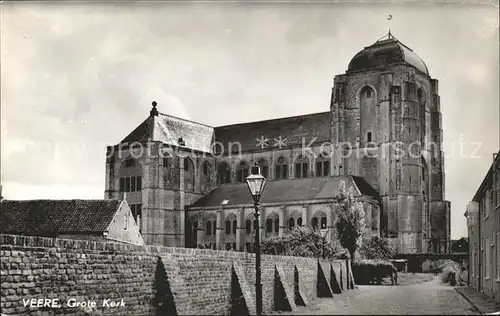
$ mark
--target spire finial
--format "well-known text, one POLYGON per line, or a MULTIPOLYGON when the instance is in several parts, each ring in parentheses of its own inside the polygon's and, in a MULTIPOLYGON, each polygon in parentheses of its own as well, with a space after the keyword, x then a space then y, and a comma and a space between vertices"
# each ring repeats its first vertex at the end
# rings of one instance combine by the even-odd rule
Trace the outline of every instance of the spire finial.
POLYGON ((389 27, 388 36, 389 40, 390 38, 394 38, 393 37, 391 33, 390 29, 389 27))
POLYGON ((152 104, 153 107, 150 112, 150 116, 158 116, 158 111, 156 107, 157 107, 157 102, 155 101, 153 101, 152 104))

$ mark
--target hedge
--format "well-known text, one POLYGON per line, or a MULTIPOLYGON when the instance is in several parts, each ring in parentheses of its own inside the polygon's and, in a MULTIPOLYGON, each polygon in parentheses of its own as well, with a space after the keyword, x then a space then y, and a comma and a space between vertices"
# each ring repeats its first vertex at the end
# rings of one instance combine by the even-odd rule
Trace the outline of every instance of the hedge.
POLYGON ((353 274, 356 284, 363 285, 374 283, 381 284, 382 280, 386 277, 391 277, 393 272, 397 271, 394 265, 390 261, 382 260, 360 260, 353 262, 352 267, 353 274))

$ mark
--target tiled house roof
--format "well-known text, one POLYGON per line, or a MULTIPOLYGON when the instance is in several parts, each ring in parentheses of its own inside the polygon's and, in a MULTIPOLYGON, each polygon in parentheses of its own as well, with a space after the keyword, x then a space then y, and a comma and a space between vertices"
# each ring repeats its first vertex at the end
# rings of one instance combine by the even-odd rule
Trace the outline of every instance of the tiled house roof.
MULTIPOLYGON (((373 189, 366 191, 366 186, 359 188, 351 176, 338 176, 334 177, 326 177, 284 180, 276 181, 269 181, 266 185, 260 201, 262 203, 287 202, 304 200, 327 199, 333 199, 338 191, 341 181, 344 181, 346 189, 353 188, 355 196, 368 195, 373 189)), ((190 207, 201 207, 220 206, 223 200, 228 200, 228 205, 243 205, 254 204, 246 183, 237 183, 235 184, 225 184, 217 187, 191 205, 190 207)))
POLYGON ((112 221, 114 216, 117 211, 121 201, 117 200, 19 200, 13 201, 5 200, 1 202, 0 219, 0 233, 7 234, 19 234, 45 236, 54 236, 58 234, 70 234, 74 233, 83 234, 97 234, 105 232, 112 221))
MULTIPOLYGON (((325 142, 330 140, 330 116, 329 112, 322 112, 312 114, 254 122, 239 124, 215 127, 215 137, 216 141, 223 144, 226 151, 229 149, 229 143, 240 143, 243 151, 251 151, 261 149, 256 140, 263 138, 268 140, 266 148, 273 148, 279 139, 283 140, 286 147, 293 146, 302 146, 303 138, 306 145, 315 138, 317 138, 315 142, 325 142)), ((236 150, 237 146, 230 148, 236 150)))
POLYGON ((176 117, 160 113, 156 116, 150 116, 119 143, 145 142, 149 140, 162 142, 162 143, 175 146, 183 146, 192 149, 204 152, 211 152, 211 147, 214 131, 213 127, 176 117), (184 145, 178 141, 181 139, 184 141, 184 145))

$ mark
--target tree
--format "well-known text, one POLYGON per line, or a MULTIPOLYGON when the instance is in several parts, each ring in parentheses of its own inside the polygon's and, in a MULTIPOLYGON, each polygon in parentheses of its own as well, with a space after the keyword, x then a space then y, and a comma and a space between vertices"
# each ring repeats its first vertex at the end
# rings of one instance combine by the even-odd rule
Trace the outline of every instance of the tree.
POLYGON ((331 259, 336 259, 342 256, 343 252, 339 245, 334 243, 329 242, 323 238, 319 232, 311 227, 297 227, 281 236, 275 236, 264 239, 261 244, 261 250, 263 254, 305 257, 309 257, 331 259))
POLYGON ((368 240, 363 242, 363 244, 360 248, 360 253, 363 258, 368 259, 392 259, 395 253, 389 246, 387 238, 382 238, 375 236, 368 240))
POLYGON ((341 181, 339 188, 339 192, 337 193, 335 206, 337 213, 335 227, 336 225, 340 245, 349 251, 351 260, 355 260, 355 253, 361 244, 363 232, 365 227, 365 215, 362 203, 356 201, 351 190, 347 191, 345 188, 345 182, 341 181))

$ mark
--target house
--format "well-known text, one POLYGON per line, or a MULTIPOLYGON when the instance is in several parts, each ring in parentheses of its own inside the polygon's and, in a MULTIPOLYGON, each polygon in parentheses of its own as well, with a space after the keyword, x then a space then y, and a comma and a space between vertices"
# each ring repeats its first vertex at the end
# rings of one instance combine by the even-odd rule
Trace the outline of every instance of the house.
POLYGON ((0 220, 0 234, 6 234, 39 236, 56 238, 101 241, 114 241, 132 244, 143 245, 144 243, 137 223, 132 214, 127 202, 122 200, 111 199, 109 200, 5 200, 1 201, 0 220))
POLYGON ((483 293, 500 303, 500 151, 494 155, 493 162, 471 202, 467 205, 467 209, 464 215, 467 219, 469 248, 469 286, 478 291, 483 293))
POLYGON ((451 252, 454 253, 468 253, 469 249, 468 237, 463 237, 457 240, 451 240, 451 252))

